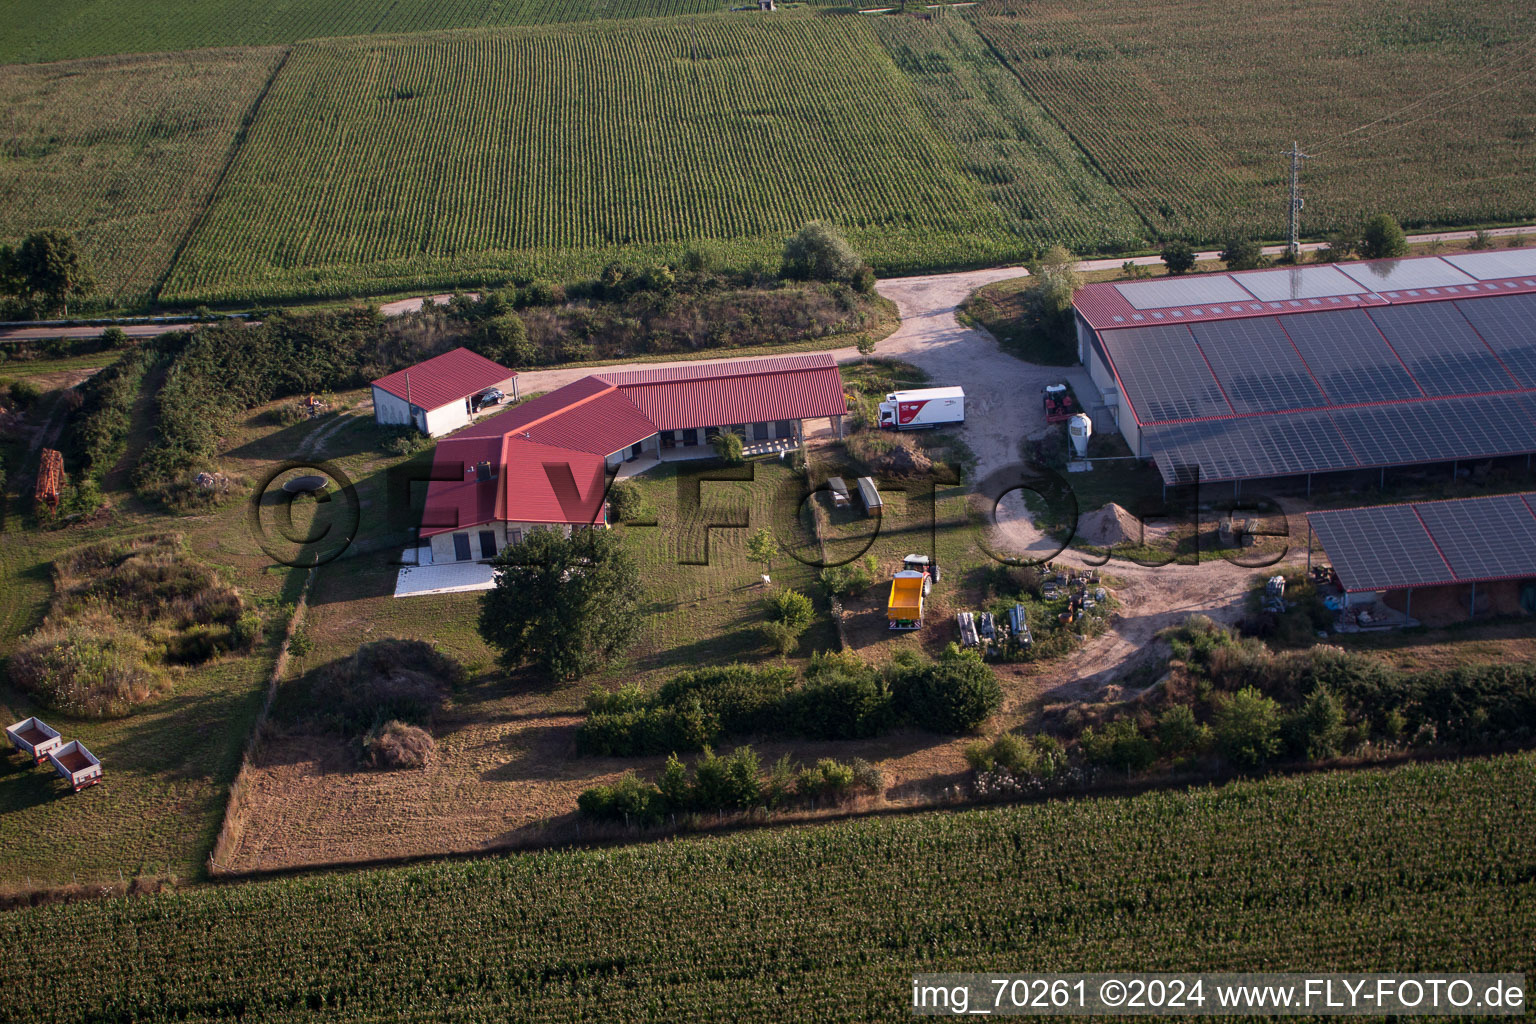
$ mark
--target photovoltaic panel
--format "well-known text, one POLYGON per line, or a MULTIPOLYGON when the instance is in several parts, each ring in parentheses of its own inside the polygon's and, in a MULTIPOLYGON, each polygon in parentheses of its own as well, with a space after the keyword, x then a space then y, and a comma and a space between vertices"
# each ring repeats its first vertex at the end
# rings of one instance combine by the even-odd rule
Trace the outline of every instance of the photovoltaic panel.
POLYGON ((1520 277, 1536 277, 1536 249, 1529 248, 1494 252, 1482 252, 1443 257, 1445 261, 1481 281, 1520 277))
POLYGON ((1491 457, 1536 452, 1536 404, 1526 395, 1467 397, 1330 410, 1331 417, 1362 467, 1370 467, 1491 457))
POLYGON ((1349 310, 1291 314, 1277 317, 1277 321, 1293 343, 1332 403, 1345 404, 1421 397, 1422 393, 1363 310, 1349 310))
POLYGON ((1353 264, 1339 264, 1338 270, 1374 292, 1409 290, 1471 284, 1475 279, 1440 259, 1410 259, 1382 260, 1353 264))
POLYGON ((1188 327, 1180 324, 1165 327, 1129 328, 1103 332, 1102 337, 1128 398, 1142 423, 1231 415, 1232 409, 1222 395, 1218 384, 1188 327))
POLYGON ((1473 499, 1417 503, 1415 508, 1456 576, 1464 580, 1514 576, 1536 576, 1536 516, 1521 495, 1501 495, 1473 499))
POLYGON ((1194 276, 1115 285, 1115 289, 1134 309, 1141 310, 1235 302, 1252 302, 1253 296, 1230 277, 1213 275, 1194 276))
POLYGON ((1324 412, 1287 415, 1267 415, 1193 423, 1167 424, 1145 428, 1142 435, 1165 480, 1171 483, 1214 482, 1356 468, 1357 464, 1343 443, 1337 430, 1324 412))
POLYGON ((1470 394, 1518 389, 1521 385, 1503 366, 1453 303, 1422 303, 1411 305, 1380 307, 1368 313, 1421 388, 1429 395, 1470 394))
POLYGON ((1312 513, 1307 518, 1346 590, 1381 590, 1445 582, 1450 570, 1412 506, 1391 505, 1367 509, 1353 509, 1312 513))
POLYGON ((1289 268, 1242 274, 1237 280, 1263 302, 1362 294, 1373 290, 1330 266, 1309 266, 1289 268))
POLYGON ((1237 413, 1275 411, 1322 406, 1328 403, 1293 345, 1274 319, 1268 317, 1197 323, 1190 326, 1228 401, 1237 413))
POLYGON ((1524 294, 1457 301, 1455 305, 1510 372, 1526 387, 1536 388, 1536 295, 1524 294))

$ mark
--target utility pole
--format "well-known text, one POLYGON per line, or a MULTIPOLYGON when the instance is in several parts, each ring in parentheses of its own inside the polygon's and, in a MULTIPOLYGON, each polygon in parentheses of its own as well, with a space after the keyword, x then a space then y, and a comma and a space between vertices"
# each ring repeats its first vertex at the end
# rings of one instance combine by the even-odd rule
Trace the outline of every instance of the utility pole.
POLYGON ((1299 218, 1303 203, 1300 193, 1299 178, 1302 160, 1313 158, 1309 155, 1302 153, 1297 142, 1293 140, 1292 149, 1285 154, 1291 156, 1290 183, 1289 240, 1287 252, 1292 261, 1296 263, 1300 259, 1299 236, 1299 218))

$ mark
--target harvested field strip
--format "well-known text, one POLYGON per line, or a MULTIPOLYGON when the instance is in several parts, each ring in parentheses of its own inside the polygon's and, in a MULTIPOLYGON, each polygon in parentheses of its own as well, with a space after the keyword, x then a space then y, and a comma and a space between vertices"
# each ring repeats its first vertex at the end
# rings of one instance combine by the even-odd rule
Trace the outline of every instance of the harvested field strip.
POLYGON ((864 21, 788 13, 772 21, 714 18, 585 26, 578 32, 536 29, 317 42, 297 47, 268 95, 231 172, 168 283, 163 298, 180 302, 286 295, 329 295, 525 273, 589 272, 620 255, 671 254, 702 238, 722 241, 735 261, 775 257, 784 237, 815 217, 835 219, 877 266, 923 265, 1001 245, 1003 224, 946 139, 931 127, 907 82, 864 21))
POLYGON ((859 821, 615 849, 562 852, 225 886, 148 897, 22 910, 0 916, 0 1007, 15 1019, 291 1019, 318 1011, 334 1022, 418 1019, 447 1021, 604 1019, 876 1020, 906 1015, 913 971, 995 969, 996 964, 1050 963, 1052 970, 1310 970, 1374 970, 1385 961, 1529 973, 1536 936, 1530 849, 1536 758, 1524 753, 1485 760, 1241 783, 1214 790, 859 821))

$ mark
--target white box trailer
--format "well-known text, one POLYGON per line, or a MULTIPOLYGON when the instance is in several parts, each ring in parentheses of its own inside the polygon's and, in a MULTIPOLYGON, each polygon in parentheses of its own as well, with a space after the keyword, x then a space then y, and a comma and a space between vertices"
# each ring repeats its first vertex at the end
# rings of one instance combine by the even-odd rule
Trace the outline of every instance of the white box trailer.
POLYGON ((36 717, 29 717, 6 728, 6 734, 12 745, 25 755, 31 758, 34 764, 40 764, 46 760, 49 754, 63 746, 64 741, 58 732, 36 717))
POLYGON ((879 428, 884 429, 913 430, 963 423, 965 418, 965 393, 960 386, 890 392, 879 406, 879 428))
POLYGON ((102 768, 99 760, 79 740, 74 740, 48 755, 55 769, 71 786, 75 792, 99 782, 102 775, 102 768))

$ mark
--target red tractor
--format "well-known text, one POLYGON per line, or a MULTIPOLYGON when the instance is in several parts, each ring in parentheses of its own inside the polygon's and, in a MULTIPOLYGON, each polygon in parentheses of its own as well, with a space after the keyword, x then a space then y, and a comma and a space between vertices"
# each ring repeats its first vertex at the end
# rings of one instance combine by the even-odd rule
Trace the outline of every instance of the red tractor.
POLYGON ((1048 384, 1043 390, 1043 400, 1046 423, 1054 423, 1065 422, 1079 410, 1068 384, 1048 384))

